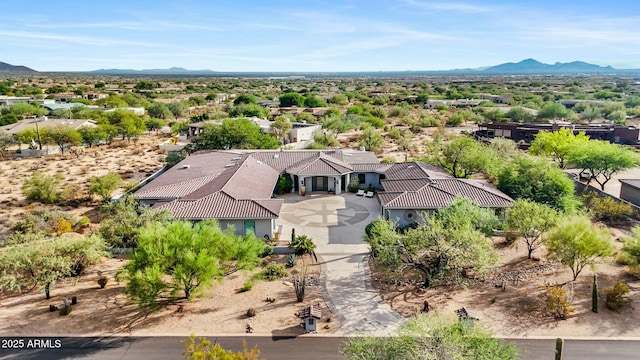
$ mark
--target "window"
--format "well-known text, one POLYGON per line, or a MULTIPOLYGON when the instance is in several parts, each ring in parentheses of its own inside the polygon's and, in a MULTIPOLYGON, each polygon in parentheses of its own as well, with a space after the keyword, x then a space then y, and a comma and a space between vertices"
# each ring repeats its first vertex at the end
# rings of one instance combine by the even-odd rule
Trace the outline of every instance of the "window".
POLYGON ((256 234, 255 233, 255 221, 253 220, 247 220, 245 221, 244 222, 244 234, 246 235, 250 233, 256 234))
POLYGON ((308 318, 308 324, 310 325, 314 325, 315 318, 314 320, 314 318, 310 318, 309 320, 308 318))
POLYGON ((379 182, 380 186, 382 184, 381 181, 385 179, 385 175, 384 174, 380 174, 379 177, 379 182))
POLYGON ((366 182, 366 178, 365 174, 360 173, 359 175, 358 173, 358 180, 359 184, 365 184, 366 182))

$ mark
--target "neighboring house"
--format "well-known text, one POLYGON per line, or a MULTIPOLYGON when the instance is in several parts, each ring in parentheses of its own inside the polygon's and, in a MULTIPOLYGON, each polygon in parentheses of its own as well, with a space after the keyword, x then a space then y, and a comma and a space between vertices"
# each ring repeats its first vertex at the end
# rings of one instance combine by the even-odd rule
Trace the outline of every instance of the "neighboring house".
POLYGON ((145 114, 145 108, 143 107, 123 107, 121 108, 115 108, 105 109, 104 112, 107 113, 114 112, 119 110, 123 110, 132 112, 136 115, 140 116, 144 116, 145 114))
POLYGON ((599 140, 604 140, 613 143, 628 145, 637 145, 640 134, 640 128, 634 126, 630 126, 611 124, 575 124, 566 122, 544 123, 493 123, 483 123, 478 125, 479 129, 475 134, 477 138, 490 139, 496 137, 502 137, 526 144, 530 144, 534 139, 538 132, 545 131, 556 131, 562 128, 569 128, 576 134, 583 132, 592 139, 599 140))
POLYGON ((315 333, 317 330, 317 322, 321 319, 322 315, 321 309, 313 305, 306 307, 300 311, 299 316, 302 320, 302 326, 306 332, 310 332, 315 333))
POLYGON ((45 116, 38 118, 25 119, 17 123, 3 126, 0 127, 0 133, 5 133, 10 135, 14 135, 22 131, 29 129, 40 129, 62 125, 76 130, 84 126, 92 127, 97 126, 95 121, 86 119, 49 119, 45 116))
POLYGON ((384 191, 377 194, 382 208, 382 214, 384 218, 393 220, 403 227, 411 225, 421 220, 424 215, 431 215, 434 211, 450 205, 457 196, 467 198, 480 207, 500 210, 508 207, 514 202, 511 198, 483 180, 454 178, 439 167, 427 163, 411 162, 409 163, 397 163, 384 170, 385 179, 381 181, 384 191))
POLYGON ((40 105, 54 104, 56 99, 40 99, 29 97, 2 96, 0 96, 0 106, 10 106, 17 103, 23 102, 32 103, 36 103, 40 105))
POLYGON ((508 207, 513 200, 485 182, 479 180, 455 179, 436 166, 423 163, 383 164, 371 152, 334 149, 336 150, 304 150, 298 151, 252 150, 204 151, 194 153, 134 193, 134 197, 142 203, 156 208, 169 210, 175 218, 191 220, 217 219, 223 229, 232 225, 239 236, 252 232, 261 237, 273 237, 283 200, 272 198, 278 179, 282 176, 291 177, 293 184, 292 192, 301 194, 309 192, 340 193, 347 190, 350 180, 356 178, 360 188, 373 187, 383 191, 378 193, 383 216, 397 220, 402 226, 417 221, 418 212, 425 210, 429 211, 448 206, 457 195, 467 197, 480 206, 496 209, 508 207), (414 215, 408 216, 408 211, 412 211, 414 215))
POLYGON ((640 206, 640 179, 619 179, 621 185, 620 194, 620 198, 629 202, 637 206, 640 206))
POLYGON ((436 109, 440 106, 462 108, 475 107, 481 104, 483 100, 475 99, 457 99, 455 100, 427 100, 424 106, 427 109, 436 109))

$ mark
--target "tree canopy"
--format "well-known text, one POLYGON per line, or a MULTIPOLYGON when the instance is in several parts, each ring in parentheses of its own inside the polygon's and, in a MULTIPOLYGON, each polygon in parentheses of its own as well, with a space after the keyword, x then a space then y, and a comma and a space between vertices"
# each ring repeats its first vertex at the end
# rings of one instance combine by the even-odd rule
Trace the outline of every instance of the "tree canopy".
POLYGON ((511 163, 504 167, 498 175, 498 181, 497 188, 513 198, 518 199, 522 198, 529 199, 542 204, 545 204, 558 211, 572 211, 577 205, 574 193, 574 185, 572 180, 561 170, 553 164, 546 161, 523 156, 518 156, 511 161, 511 163))
POLYGON ((606 228, 593 224, 589 218, 583 215, 574 215, 563 218, 556 227, 551 230, 548 235, 547 246, 550 258, 558 261, 571 269, 574 281, 576 279, 585 266, 593 266, 598 258, 610 256, 616 251, 611 241, 611 236, 609 232, 606 228))
POLYGON ((56 144, 59 148, 62 154, 64 153, 65 147, 76 145, 82 143, 82 135, 76 130, 67 126, 61 125, 57 125, 52 127, 45 127, 40 130, 42 139, 45 143, 49 143, 56 144))
POLYGON ((541 155, 550 157, 559 164, 560 168, 564 168, 571 161, 570 154, 574 148, 589 141, 589 138, 583 131, 576 136, 570 128, 562 128, 557 131, 550 132, 544 131, 540 131, 536 136, 529 149, 530 153, 536 155, 541 155))
POLYGON ((433 315, 418 315, 401 327, 399 335, 388 337, 354 337, 349 340, 341 352, 347 360, 393 360, 397 359, 430 360, 472 359, 479 360, 514 360, 519 358, 520 350, 513 344, 507 343, 503 340, 494 338, 493 333, 486 329, 480 324, 475 324, 470 320, 458 320, 454 318, 448 318, 438 313, 433 315))
POLYGON ((528 258, 531 259, 533 251, 542 246, 545 240, 546 232, 550 230, 557 222, 558 213, 547 205, 537 203, 528 199, 520 198, 508 209, 507 216, 507 224, 510 229, 516 231, 523 239, 527 246, 528 254, 528 258))
POLYGON ((221 149, 276 149, 279 145, 277 139, 269 134, 264 134, 258 125, 245 118, 238 119, 224 119, 221 124, 206 124, 201 134, 191 142, 190 151, 221 149))
POLYGON ((154 306, 162 299, 191 298, 197 291, 210 286, 213 279, 221 277, 233 266, 239 269, 251 269, 260 263, 260 256, 264 251, 265 244, 253 234, 242 237, 235 236, 232 228, 222 232, 215 220, 206 220, 194 224, 189 221, 173 221, 169 223, 151 223, 141 229, 138 238, 138 247, 134 252, 122 275, 127 282, 125 291, 143 305, 154 306))
POLYGON ((460 277, 464 268, 480 272, 496 263, 498 256, 491 241, 485 234, 489 233, 496 223, 497 219, 491 210, 480 208, 464 198, 456 198, 451 206, 439 210, 415 228, 408 230, 404 235, 397 233, 395 223, 389 220, 378 219, 372 226, 370 233, 365 239, 371 246, 376 262, 385 268, 394 271, 399 275, 408 270, 416 270, 422 274, 425 288, 442 278, 455 279, 460 277))
POLYGON ((466 178, 476 173, 485 172, 494 165, 497 160, 494 152, 490 148, 470 137, 462 136, 456 138, 449 142, 443 142, 436 140, 432 145, 430 150, 431 154, 426 160, 429 162, 435 162, 446 170, 452 175, 457 178, 466 178))
POLYGON ((606 141, 592 140, 587 142, 578 144, 570 150, 569 155, 572 163, 577 167, 584 171, 588 171, 590 175, 588 183, 593 179, 598 183, 603 191, 607 182, 617 173, 635 166, 639 163, 639 159, 633 150, 616 144, 612 144, 606 141))
POLYGON ((303 96, 297 93, 293 92, 289 92, 285 93, 279 98, 281 107, 290 107, 292 106, 303 107, 304 105, 305 100, 303 96))

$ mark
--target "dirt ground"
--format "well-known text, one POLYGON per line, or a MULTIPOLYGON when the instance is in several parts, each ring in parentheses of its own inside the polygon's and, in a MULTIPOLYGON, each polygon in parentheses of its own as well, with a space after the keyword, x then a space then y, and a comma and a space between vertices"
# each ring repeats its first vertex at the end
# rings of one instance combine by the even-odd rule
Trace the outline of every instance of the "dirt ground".
MULTIPOLYGON (((69 206, 57 207, 61 210, 72 213, 77 216, 90 215, 92 209, 99 204, 97 197, 92 204, 83 200, 87 198, 88 180, 91 176, 101 176, 113 172, 120 174, 123 179, 123 185, 132 181, 140 181, 162 168, 166 153, 158 148, 158 144, 164 139, 154 135, 143 135, 135 141, 115 141, 110 145, 104 145, 85 149, 83 154, 77 157, 71 154, 60 154, 43 157, 0 159, 0 238, 4 237, 9 229, 27 212, 39 206, 27 203, 21 189, 23 181, 29 178, 33 172, 37 171, 50 175, 61 174, 64 179, 60 190, 67 188, 73 189, 74 196, 81 201, 69 206)), ((117 189, 113 194, 121 193, 124 189, 117 189)))
MULTIPOLYGON (((339 326, 322 299, 322 291, 317 281, 321 266, 312 264, 309 258, 305 257, 309 282, 304 302, 297 303, 290 277, 275 281, 255 281, 253 288, 246 292, 238 292, 246 280, 261 269, 256 269, 250 272, 238 271, 227 276, 220 282, 216 282, 197 299, 190 301, 182 300, 154 311, 145 310, 132 303, 123 292, 124 283, 118 283, 114 278, 115 274, 126 263, 124 259, 105 259, 102 263, 90 268, 81 277, 68 279, 53 288, 51 300, 46 300, 43 292, 36 289, 26 294, 0 299, 0 335, 53 335, 57 336, 70 335, 171 335, 188 336, 191 332, 199 335, 237 333, 245 333, 247 324, 251 325, 255 334, 284 335, 288 336, 304 334, 296 313, 306 306, 313 304, 322 308, 323 317, 318 325, 318 333, 331 333, 339 326), (49 304, 58 304, 73 296, 78 297, 70 315, 62 316, 55 312, 49 312, 49 304), (100 289, 97 283, 99 270, 109 279, 105 289, 100 289), (256 317, 249 318, 246 313, 251 306, 256 309, 256 317), (266 302, 267 297, 274 298, 275 302, 266 302)), ((283 255, 269 257, 271 261, 282 263, 286 261, 283 255)), ((295 267, 289 270, 300 271, 305 265, 300 257, 295 267)))
MULTIPOLYGON (((393 308, 404 316, 409 317, 421 311, 426 299, 431 309, 454 315, 455 310, 464 307, 472 317, 478 318, 483 325, 492 329, 497 335, 507 337, 537 337, 541 336, 586 337, 640 337, 640 329, 637 325, 640 320, 640 282, 625 273, 624 267, 615 264, 613 260, 597 265, 599 297, 599 313, 592 313, 591 308, 593 273, 589 268, 585 268, 574 283, 572 304, 576 311, 565 320, 557 320, 546 312, 544 301, 544 285, 563 284, 570 295, 572 275, 569 268, 546 260, 545 248, 534 251, 534 260, 527 259, 525 243, 521 242, 515 246, 506 246, 503 238, 495 237, 494 242, 501 255, 501 261, 496 272, 492 273, 485 281, 473 281, 465 286, 445 286, 424 290, 408 284, 395 284, 387 280, 381 272, 374 270, 372 274, 374 288, 393 308), (617 313, 606 308, 605 303, 604 289, 612 286, 617 280, 629 284, 631 304, 617 313), (506 285, 504 292, 501 287, 503 280, 506 285)), ((613 236, 618 239, 628 233, 626 229, 612 229, 613 236)), ((621 241, 615 240, 616 247, 621 248, 621 241)))

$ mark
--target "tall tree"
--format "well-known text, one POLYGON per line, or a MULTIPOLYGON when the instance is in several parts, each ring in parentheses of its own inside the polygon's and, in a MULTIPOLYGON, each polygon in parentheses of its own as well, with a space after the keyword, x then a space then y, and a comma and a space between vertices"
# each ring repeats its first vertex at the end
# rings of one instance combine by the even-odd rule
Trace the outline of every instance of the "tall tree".
POLYGON ((576 116, 574 112, 565 108, 562 104, 557 103, 553 102, 546 102, 538 112, 537 117, 540 119, 563 119, 572 120, 576 118, 576 116))
POLYGON ((510 229, 519 233, 527 245, 528 254, 528 258, 531 259, 533 251, 542 246, 545 240, 545 235, 557 222, 558 213, 547 205, 537 203, 531 200, 522 198, 517 200, 508 210, 507 217, 507 224, 510 229))
POLYGON ((304 105, 304 100, 305 100, 303 96, 297 93, 293 92, 288 92, 286 93, 285 93, 279 98, 281 107, 289 107, 294 106, 303 107, 304 105))
POLYGON ((363 131, 358 140, 360 145, 364 147, 367 151, 378 152, 384 143, 384 140, 382 136, 379 131, 377 131, 374 127, 370 126, 366 126, 363 131))
POLYGON ((404 236, 397 233, 393 221, 379 219, 370 230, 371 235, 365 239, 370 245, 376 261, 380 265, 400 275, 409 269, 422 273, 425 288, 431 286, 434 282, 445 278, 456 279, 461 276, 463 268, 481 272, 491 265, 496 263, 498 256, 491 241, 486 235, 498 221, 491 210, 478 208, 467 199, 457 198, 449 207, 438 210, 434 215, 414 229, 409 229, 404 236))
POLYGON ((82 142, 86 145, 90 147, 98 144, 106 140, 107 136, 106 131, 100 126, 96 127, 92 127, 84 126, 78 129, 78 131, 82 138, 82 142))
POLYGON ((571 211, 578 205, 574 195, 574 186, 573 181, 566 176, 566 174, 555 165, 544 160, 540 160, 524 156, 518 156, 499 173, 497 188, 515 199, 523 198, 532 200, 539 203, 547 205, 559 211, 571 211))
POLYGON ((558 261, 571 269, 574 282, 585 266, 593 266, 598 258, 614 255, 615 249, 611 241, 611 236, 608 230, 604 227, 594 225, 589 218, 583 215, 573 215, 565 218, 560 221, 557 226, 550 231, 548 235, 547 246, 550 258, 558 261))
POLYGON ((284 140, 289 134, 291 132, 292 126, 291 122, 287 116, 281 115, 276 117, 271 125, 271 132, 275 135, 277 139, 283 143, 285 142, 284 140))
POLYGON ((57 125, 52 127, 46 127, 41 130, 41 135, 44 141, 44 142, 56 144, 60 149, 61 153, 64 153, 65 146, 66 147, 80 144, 82 141, 82 137, 80 133, 76 130, 72 128, 62 125, 57 125))
POLYGON ((234 235, 232 229, 223 232, 215 221, 207 220, 194 224, 189 221, 174 221, 168 224, 152 223, 140 230, 138 247, 125 267, 123 274, 127 282, 125 291, 143 305, 156 306, 158 300, 181 298, 189 299, 199 290, 211 285, 212 279, 223 276, 233 265, 239 269, 251 269, 257 265, 264 250, 264 243, 251 234, 243 238, 234 235))
POLYGON ((593 179, 598 183, 603 191, 607 182, 617 173, 635 166, 640 163, 638 157, 633 150, 616 144, 612 144, 606 141, 592 140, 587 143, 580 144, 571 149, 570 154, 571 162, 583 171, 587 171, 591 174, 588 183, 593 179))
POLYGON ((452 175, 457 178, 466 178, 476 173, 484 172, 492 166, 497 160, 494 152, 486 146, 472 138, 467 136, 460 136, 448 142, 441 142, 437 140, 432 144, 430 149, 431 155, 424 160, 436 163, 445 169, 452 175))
POLYGON ((348 360, 391 360, 400 359, 433 360, 469 359, 482 360, 514 360, 519 358, 521 352, 515 345, 493 337, 493 333, 486 329, 480 324, 469 324, 470 320, 459 320, 445 317, 439 313, 434 315, 419 315, 412 319, 401 327, 399 335, 388 337, 352 337, 341 351, 342 355, 348 360))
POLYGON ((203 132, 196 138, 191 141, 190 151, 220 149, 273 149, 278 148, 279 144, 276 138, 269 134, 264 134, 258 125, 245 118, 238 119, 224 119, 221 124, 208 124, 203 128, 203 132))
POLYGON ((571 160, 570 155, 571 151, 576 147, 589 141, 588 137, 584 132, 580 132, 577 136, 570 128, 562 128, 557 131, 551 132, 542 131, 537 134, 529 150, 533 155, 541 155, 550 157, 559 164, 560 168, 565 168, 566 164, 571 160))

